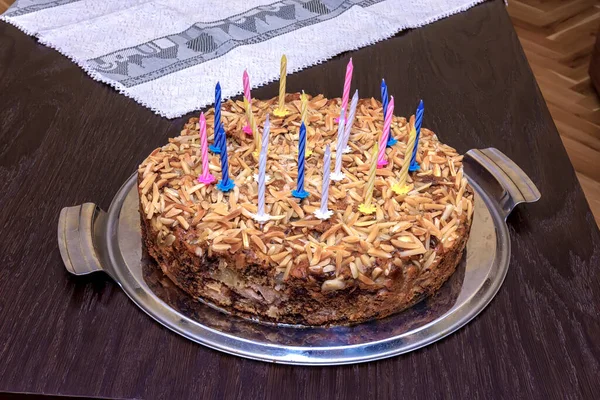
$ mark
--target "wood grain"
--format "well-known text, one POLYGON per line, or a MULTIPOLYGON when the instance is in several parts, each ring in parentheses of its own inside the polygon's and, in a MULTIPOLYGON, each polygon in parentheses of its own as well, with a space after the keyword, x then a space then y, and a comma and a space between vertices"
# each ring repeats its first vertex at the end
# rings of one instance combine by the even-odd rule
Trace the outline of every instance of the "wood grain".
MULTIPOLYGON (((441 139, 463 152, 471 148, 496 147, 517 162, 539 187, 543 198, 536 204, 520 205, 508 219, 512 247, 511 266, 504 285, 489 307, 465 328, 433 345, 406 355, 367 364, 325 368, 293 367, 256 362, 222 354, 191 342, 161 327, 135 306, 111 279, 101 274, 82 278, 67 274, 57 248, 56 230, 60 208, 92 200, 106 210, 115 192, 146 155, 178 133, 186 117, 169 122, 88 76, 72 62, 8 25, 0 22, 0 225, 3 238, 0 242, 0 391, 124 398, 165 399, 208 398, 246 399, 365 398, 511 398, 570 399, 593 398, 600 390, 600 273, 600 235, 575 174, 525 58, 502 1, 493 1, 427 26, 340 57, 288 77, 289 90, 337 96, 342 91, 345 66, 350 55, 355 65, 354 85, 364 97, 378 95, 380 78, 385 77, 400 114, 412 113, 420 97, 426 104, 425 126, 436 131, 441 139)), ((255 91, 256 97, 269 98, 277 94, 277 83, 255 91)))
POLYGON ((532 70, 536 78, 578 177, 598 224, 600 224, 600 200, 597 188, 600 183, 600 100, 597 93, 593 88, 589 73, 590 60, 600 22, 600 3, 596 0, 515 0, 509 2, 508 10, 532 70))
POLYGON ((0 13, 2 13, 8 9, 8 7, 14 3, 14 0, 0 0, 0 13))

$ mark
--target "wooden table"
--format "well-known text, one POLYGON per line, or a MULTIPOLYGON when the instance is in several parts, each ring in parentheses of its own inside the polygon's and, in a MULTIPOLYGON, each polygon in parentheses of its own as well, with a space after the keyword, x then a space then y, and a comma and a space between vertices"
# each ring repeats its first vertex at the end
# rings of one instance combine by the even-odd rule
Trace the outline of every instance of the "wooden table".
MULTIPOLYGON (((494 1, 351 54, 355 64, 355 84, 363 97, 378 95, 380 78, 385 76, 399 113, 410 114, 422 96, 428 108, 424 124, 438 133, 439 137, 462 152, 472 148, 496 147, 516 161, 537 185, 543 195, 539 203, 518 207, 509 218, 512 247, 511 268, 502 289, 484 312, 460 331, 429 347, 391 359, 359 365, 324 368, 275 365, 233 357, 199 346, 165 329, 137 308, 107 276, 100 274, 82 278, 70 276, 64 268, 57 245, 57 222, 60 208, 92 201, 106 209, 115 192, 147 154, 177 134, 187 117, 169 122, 104 85, 93 81, 71 61, 6 24, 0 24, 0 253, 0 391, 128 398, 241 398, 245 399, 318 398, 380 399, 389 398, 591 398, 600 392, 600 235, 501 1, 494 1)), ((337 96, 342 88, 347 55, 288 77, 289 90, 337 96)), ((254 91, 256 97, 267 98, 276 95, 276 84, 254 91)))

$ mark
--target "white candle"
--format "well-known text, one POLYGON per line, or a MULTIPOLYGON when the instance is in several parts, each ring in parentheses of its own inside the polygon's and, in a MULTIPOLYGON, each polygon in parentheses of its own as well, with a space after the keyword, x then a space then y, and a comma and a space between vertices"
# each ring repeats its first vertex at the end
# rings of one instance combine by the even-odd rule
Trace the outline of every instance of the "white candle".
POLYGON ((331 154, 330 145, 327 145, 324 154, 323 177, 320 208, 319 210, 315 211, 315 216, 322 220, 326 220, 332 216, 333 213, 334 212, 328 209, 328 200, 330 181, 330 174, 331 154))
MULTIPOLYGON (((258 211, 254 218, 257 222, 265 222, 270 219, 270 215, 265 213, 265 209, 266 171, 267 152, 268 150, 270 126, 269 115, 267 114, 263 130, 261 151, 259 157, 258 191, 258 211)), ((258 132, 254 133, 258 135, 258 132)))
POLYGON ((349 153, 352 151, 348 145, 349 138, 351 131, 355 118, 357 105, 359 97, 358 90, 356 90, 351 102, 348 118, 346 118, 344 138, 344 147, 342 151, 344 153, 349 153))
POLYGON ((336 154, 335 169, 333 174, 331 174, 331 180, 337 181, 341 181, 345 178, 345 174, 343 174, 341 170, 342 166, 342 151, 345 145, 344 141, 345 129, 345 110, 342 110, 340 115, 339 122, 337 137, 336 154))

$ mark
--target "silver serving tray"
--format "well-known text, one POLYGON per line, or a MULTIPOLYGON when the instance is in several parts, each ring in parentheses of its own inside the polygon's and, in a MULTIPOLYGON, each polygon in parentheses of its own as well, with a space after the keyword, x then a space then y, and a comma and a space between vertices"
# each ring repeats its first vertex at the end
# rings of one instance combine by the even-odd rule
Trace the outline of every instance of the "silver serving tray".
POLYGON ((107 213, 90 203, 62 209, 59 220, 58 233, 59 248, 66 268, 76 276, 102 270, 115 280, 136 305, 161 324, 187 338, 214 349, 246 358, 287 364, 308 365, 331 365, 357 363, 386 358, 411 351, 435 342, 462 327, 486 307, 498 291, 507 273, 511 249, 506 218, 515 206, 522 202, 536 202, 541 195, 533 183, 518 166, 497 149, 470 150, 463 159, 465 174, 476 193, 473 223, 465 254, 457 270, 436 295, 403 312, 384 319, 352 326, 312 327, 266 324, 226 314, 207 304, 196 301, 181 291, 164 276, 157 265, 145 255, 142 247, 136 175, 132 175, 116 194, 107 213))

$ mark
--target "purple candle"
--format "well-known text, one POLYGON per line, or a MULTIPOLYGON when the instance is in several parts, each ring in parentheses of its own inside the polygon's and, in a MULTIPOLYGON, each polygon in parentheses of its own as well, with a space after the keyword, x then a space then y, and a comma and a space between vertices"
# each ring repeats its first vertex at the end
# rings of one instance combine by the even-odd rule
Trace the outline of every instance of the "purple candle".
POLYGON ((329 143, 326 147, 324 155, 324 162, 323 169, 324 169, 322 186, 320 208, 319 210, 315 211, 315 216, 322 220, 326 220, 332 216, 333 213, 334 212, 328 209, 328 203, 330 180, 330 175, 331 153, 330 146, 329 143))

